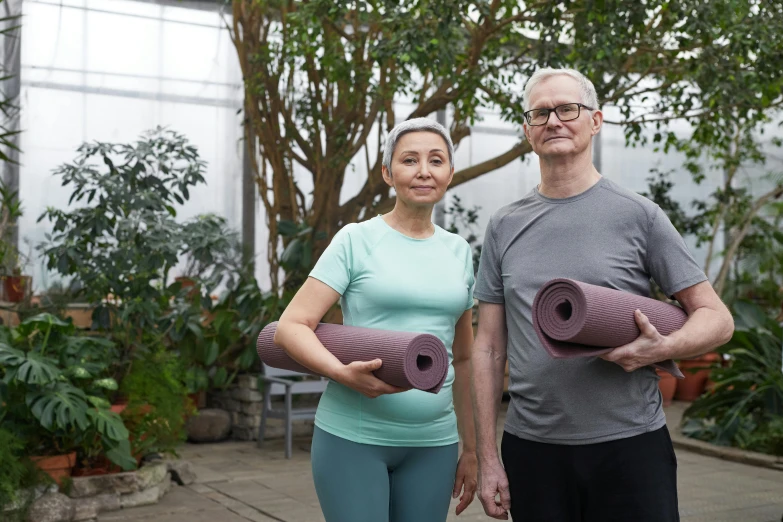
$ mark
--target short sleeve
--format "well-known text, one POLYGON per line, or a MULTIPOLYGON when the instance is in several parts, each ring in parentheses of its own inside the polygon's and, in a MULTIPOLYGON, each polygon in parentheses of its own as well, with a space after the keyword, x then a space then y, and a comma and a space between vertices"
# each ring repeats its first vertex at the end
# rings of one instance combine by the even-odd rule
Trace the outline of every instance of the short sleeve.
POLYGON ((658 206, 649 229, 647 248, 647 262, 650 275, 667 296, 671 297, 679 291, 706 280, 707 277, 688 249, 682 237, 662 210, 658 206))
POLYGON ((465 273, 466 277, 468 296, 465 309, 468 310, 472 309, 474 305, 474 294, 475 280, 474 273, 473 254, 470 245, 466 245, 465 273))
POLYGON ((505 302, 503 282, 501 272, 501 260, 498 247, 494 233, 494 221, 492 218, 487 227, 483 244, 474 294, 477 299, 487 302, 501 304, 505 302))
POLYGON ((318 260, 309 275, 329 286, 340 294, 344 294, 351 280, 354 267, 354 259, 351 242, 350 229, 351 225, 345 225, 332 239, 330 243, 318 260))

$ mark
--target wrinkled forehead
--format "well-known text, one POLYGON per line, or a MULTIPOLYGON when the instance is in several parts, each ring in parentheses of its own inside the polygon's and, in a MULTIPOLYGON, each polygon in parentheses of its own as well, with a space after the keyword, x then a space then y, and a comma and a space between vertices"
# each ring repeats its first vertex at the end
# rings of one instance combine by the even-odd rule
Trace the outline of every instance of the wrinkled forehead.
POLYGON ((542 108, 550 108, 561 104, 570 103, 583 103, 581 87, 577 80, 567 75, 554 75, 544 79, 534 86, 531 91, 528 106, 529 109, 542 108))

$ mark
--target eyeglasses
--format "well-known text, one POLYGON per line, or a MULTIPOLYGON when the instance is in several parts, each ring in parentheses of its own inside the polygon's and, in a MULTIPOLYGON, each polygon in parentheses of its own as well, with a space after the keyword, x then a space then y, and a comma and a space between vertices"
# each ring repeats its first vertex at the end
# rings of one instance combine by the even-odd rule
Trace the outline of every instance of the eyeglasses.
POLYGON ((561 122, 571 121, 579 118, 582 108, 589 110, 595 110, 581 103, 569 103, 550 108, 533 109, 523 113, 523 114, 529 126, 541 126, 547 124, 551 114, 553 111, 561 122))

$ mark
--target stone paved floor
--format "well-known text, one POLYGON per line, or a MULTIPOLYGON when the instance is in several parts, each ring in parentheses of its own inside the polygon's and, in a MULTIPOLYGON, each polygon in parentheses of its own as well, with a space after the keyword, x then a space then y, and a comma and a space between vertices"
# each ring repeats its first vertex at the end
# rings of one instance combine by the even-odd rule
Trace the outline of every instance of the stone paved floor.
MULTIPOLYGON (((282 441, 271 441, 259 450, 254 443, 234 442, 206 445, 186 445, 181 452, 182 457, 193 462, 198 476, 197 483, 184 487, 174 486, 159 504, 103 514, 99 517, 98 522, 317 522, 323 520, 311 480, 309 458, 309 439, 295 440, 294 458, 290 460, 283 459, 282 441)), ((680 510, 683 522, 780 522, 783 514, 783 472, 740 464, 678 450, 680 510)), ((460 516, 450 515, 449 522, 475 522, 492 520, 485 516, 477 500, 460 516)), ((676 404, 666 412, 670 427, 678 424, 682 407, 676 404)))

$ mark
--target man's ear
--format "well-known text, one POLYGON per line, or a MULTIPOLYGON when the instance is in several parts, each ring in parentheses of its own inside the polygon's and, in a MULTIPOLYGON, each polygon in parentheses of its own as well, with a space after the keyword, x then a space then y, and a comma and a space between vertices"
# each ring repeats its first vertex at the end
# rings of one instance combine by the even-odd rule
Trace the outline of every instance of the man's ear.
POLYGON ((523 131, 528 142, 531 143, 532 143, 532 141, 529 134, 529 128, 527 124, 525 123, 523 123, 523 131))
POLYGON ((386 165, 382 166, 382 176, 387 185, 388 185, 393 188, 394 187, 392 178, 391 173, 387 168, 386 165))
POLYGON ((596 110, 592 112, 591 117, 592 126, 591 131, 591 135, 596 135, 601 130, 603 122, 603 114, 601 110, 596 110))

